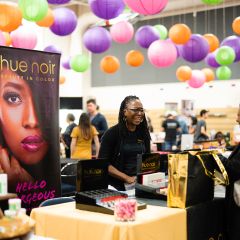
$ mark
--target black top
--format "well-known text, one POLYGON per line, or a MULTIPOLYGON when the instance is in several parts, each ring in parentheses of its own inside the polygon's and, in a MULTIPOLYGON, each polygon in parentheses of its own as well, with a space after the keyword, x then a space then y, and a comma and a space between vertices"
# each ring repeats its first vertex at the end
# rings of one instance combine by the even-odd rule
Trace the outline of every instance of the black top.
POLYGON ((70 148, 71 142, 71 134, 74 127, 77 126, 75 123, 70 123, 72 124, 68 125, 64 133, 63 134, 63 139, 66 144, 68 147, 69 148, 70 148))
MULTIPOLYGON (((99 154, 99 158, 104 158, 109 159, 109 163, 120 171, 125 173, 130 176, 136 175, 137 159, 137 154, 146 153, 150 153, 150 139, 143 139, 138 130, 131 132, 129 130, 125 136, 121 135, 119 129, 119 123, 106 131, 102 138, 99 154)), ((113 177, 109 177, 109 183, 113 186, 119 190, 124 190, 124 186, 123 182, 113 177)))
POLYGON ((91 124, 96 128, 99 134, 98 136, 100 140, 101 138, 104 133, 108 128, 107 122, 105 117, 100 113, 97 113, 91 120, 91 124))
POLYGON ((226 200, 227 228, 227 239, 230 240, 239 240, 240 238, 240 233, 239 229, 240 225, 240 207, 237 206, 234 200, 233 195, 233 190, 234 182, 240 179, 240 144, 239 144, 232 153, 228 159, 224 159, 222 160, 228 174, 230 183, 226 190, 226 200))
POLYGON ((179 122, 177 120, 173 119, 167 119, 162 123, 162 127, 164 128, 166 134, 165 139, 165 141, 176 141, 177 131, 177 130, 180 126, 179 122))

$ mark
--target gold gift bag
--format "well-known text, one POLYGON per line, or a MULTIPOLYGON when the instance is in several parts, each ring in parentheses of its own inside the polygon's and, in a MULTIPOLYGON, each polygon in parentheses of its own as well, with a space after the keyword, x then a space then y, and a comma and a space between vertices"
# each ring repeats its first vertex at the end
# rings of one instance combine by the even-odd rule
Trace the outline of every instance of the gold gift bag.
POLYGON ((189 206, 212 200, 214 196, 214 182, 222 184, 228 185, 228 177, 224 167, 221 162, 217 155, 213 152, 205 151, 200 152, 188 152, 176 154, 168 154, 168 176, 169 178, 167 203, 168 207, 172 207, 185 208, 189 206), (220 170, 221 174, 215 169, 217 165, 220 170))

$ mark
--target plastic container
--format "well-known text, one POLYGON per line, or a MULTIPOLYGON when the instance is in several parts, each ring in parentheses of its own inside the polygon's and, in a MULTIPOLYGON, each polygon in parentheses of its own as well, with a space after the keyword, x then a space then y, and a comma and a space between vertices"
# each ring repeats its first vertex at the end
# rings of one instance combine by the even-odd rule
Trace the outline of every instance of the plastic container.
POLYGON ((7 178, 7 174, 1 173, 0 174, 0 195, 6 195, 8 192, 7 178))
POLYGON ((8 202, 9 206, 9 210, 18 211, 21 209, 21 199, 17 198, 11 198, 13 199, 9 199, 8 202))
POLYGON ((135 221, 136 217, 137 207, 137 203, 136 199, 123 199, 125 200, 120 200, 115 202, 114 214, 115 218, 116 221, 120 221, 124 222, 129 221, 135 221))

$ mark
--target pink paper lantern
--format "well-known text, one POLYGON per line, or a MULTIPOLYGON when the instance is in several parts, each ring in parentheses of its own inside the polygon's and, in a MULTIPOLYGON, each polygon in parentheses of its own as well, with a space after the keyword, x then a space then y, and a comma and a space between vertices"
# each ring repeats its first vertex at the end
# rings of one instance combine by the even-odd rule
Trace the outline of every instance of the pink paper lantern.
POLYGON ((152 15, 160 13, 165 7, 167 5, 168 1, 169 0, 124 0, 125 4, 128 5, 129 8, 135 12, 145 15, 152 15))
POLYGON ((3 33, 2 32, 1 30, 0 32, 0 46, 5 46, 6 45, 6 41, 3 33))
POLYGON ((203 72, 200 70, 192 70, 192 74, 191 78, 188 82, 188 85, 193 88, 199 88, 204 84, 206 80, 206 76, 205 76, 204 72, 203 72))
POLYGON ((30 29, 26 26, 20 26, 20 27, 12 32, 11 33, 10 35, 12 40, 12 46, 17 48, 34 49, 37 43, 37 36, 35 32, 30 29))
POLYGON ((122 21, 113 25, 110 29, 110 33, 113 40, 118 43, 125 44, 123 43, 128 43, 132 38, 134 34, 134 30, 133 25, 126 21, 122 21))
POLYGON ((153 65, 159 68, 164 67, 168 67, 175 63, 175 62, 177 58, 177 50, 174 44, 169 40, 156 40, 158 41, 154 41, 150 46, 148 50, 148 58, 152 65, 153 65))

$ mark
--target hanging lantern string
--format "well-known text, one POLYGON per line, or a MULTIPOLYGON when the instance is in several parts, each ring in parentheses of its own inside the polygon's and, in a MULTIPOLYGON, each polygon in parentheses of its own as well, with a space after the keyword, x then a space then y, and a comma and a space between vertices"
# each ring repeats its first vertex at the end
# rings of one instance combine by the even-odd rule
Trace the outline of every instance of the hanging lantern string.
POLYGON ((211 32, 210 25, 211 20, 210 17, 210 11, 209 9, 207 13, 208 15, 208 20, 207 25, 208 23, 207 27, 208 25, 208 32, 211 32))
POLYGON ((217 37, 217 9, 215 5, 214 14, 214 33, 217 37))
POLYGON ((227 38, 226 37, 226 15, 225 8, 225 4, 223 1, 223 39, 227 38))
POLYGON ((204 19, 205 23, 204 25, 204 29, 205 33, 208 33, 207 25, 208 21, 207 16, 208 18, 207 11, 207 7, 205 3, 204 19))

